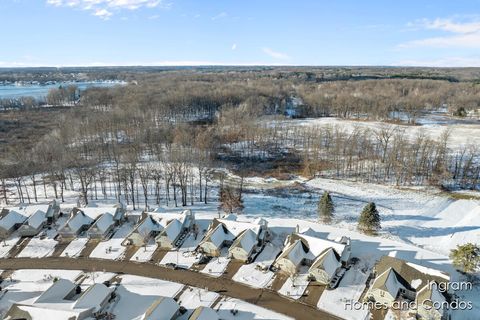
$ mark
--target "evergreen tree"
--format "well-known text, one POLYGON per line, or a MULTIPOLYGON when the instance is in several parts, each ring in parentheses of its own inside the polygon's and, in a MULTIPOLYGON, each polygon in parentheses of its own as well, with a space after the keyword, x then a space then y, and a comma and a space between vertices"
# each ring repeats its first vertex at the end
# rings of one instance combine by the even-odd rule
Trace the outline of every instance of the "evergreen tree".
POLYGON ((365 206, 360 215, 358 222, 358 229, 364 232, 369 233, 374 233, 380 229, 381 229, 380 216, 375 204, 376 203, 370 202, 365 206))
POLYGON ((471 273, 475 272, 477 268, 480 268, 480 247, 472 243, 467 243, 463 245, 457 245, 457 249, 452 249, 450 254, 450 258, 453 262, 453 265, 461 270, 466 273, 471 273))
POLYGON ((322 196, 318 204, 318 210, 319 220, 325 223, 331 223, 333 217, 334 209, 334 205, 331 197, 328 191, 325 191, 322 196))

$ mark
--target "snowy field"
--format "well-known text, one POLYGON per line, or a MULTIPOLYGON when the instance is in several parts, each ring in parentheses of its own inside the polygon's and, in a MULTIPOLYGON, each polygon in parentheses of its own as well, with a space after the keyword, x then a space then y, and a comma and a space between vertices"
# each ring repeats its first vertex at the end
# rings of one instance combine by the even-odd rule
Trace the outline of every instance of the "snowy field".
POLYGON ((278 292, 283 295, 295 300, 300 299, 303 295, 309 283, 308 278, 308 272, 300 273, 292 277, 288 277, 278 292))

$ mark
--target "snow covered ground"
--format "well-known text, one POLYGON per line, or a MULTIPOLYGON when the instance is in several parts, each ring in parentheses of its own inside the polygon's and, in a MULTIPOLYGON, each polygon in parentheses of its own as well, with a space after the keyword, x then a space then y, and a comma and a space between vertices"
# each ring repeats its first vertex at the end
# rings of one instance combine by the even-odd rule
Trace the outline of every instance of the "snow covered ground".
POLYGON ((11 235, 5 240, 0 242, 0 258, 4 258, 7 257, 11 249, 19 242, 20 238, 18 234, 16 233, 15 233, 11 235))
POLYGON ((65 249, 61 254, 60 256, 63 257, 78 257, 79 255, 85 247, 88 241, 88 237, 80 237, 71 241, 65 249))
POLYGON ((127 247, 121 245, 123 241, 133 229, 134 225, 128 221, 122 225, 114 234, 111 239, 105 241, 101 241, 95 248, 90 255, 91 258, 95 258, 116 260, 122 257, 123 254, 127 247))
POLYGON ((326 311, 333 313, 338 316, 347 320, 365 320, 369 310, 352 310, 347 303, 348 299, 352 302, 359 301, 361 295, 366 285, 366 281, 368 277, 368 273, 363 273, 360 268, 354 267, 347 271, 335 290, 324 290, 318 302, 317 307, 326 311))
POLYGON ((206 290, 192 287, 187 287, 183 293, 179 296, 178 303, 187 309, 193 310, 199 306, 211 307, 214 303, 220 296, 218 293, 207 291, 206 290))
POLYGON ((223 248, 219 257, 215 257, 210 260, 200 272, 207 274, 214 277, 220 277, 225 271, 231 259, 229 258, 228 257, 228 248, 223 248))
POLYGON ((59 243, 55 240, 51 239, 41 239, 36 237, 31 239, 27 245, 17 256, 18 257, 23 258, 27 257, 34 258, 39 258, 46 257, 51 255, 55 249, 55 246, 59 243))
POLYGON ((153 253, 154 253, 158 246, 156 242, 153 242, 139 248, 131 258, 130 260, 132 261, 141 262, 145 262, 149 261, 152 257, 153 253))
POLYGON ((303 295, 309 283, 308 278, 308 272, 303 273, 299 273, 293 277, 288 277, 278 292, 283 295, 295 300, 300 299, 303 295))
MULTIPOLYGON (((198 254, 194 252, 203 237, 200 233, 196 238, 194 234, 191 232, 182 245, 178 250, 173 250, 168 252, 163 258, 160 262, 160 265, 165 265, 169 263, 173 263, 183 268, 190 268, 194 263, 198 262, 199 258, 198 254)), ((206 230, 208 226, 212 219, 195 219, 200 231, 201 230, 206 230)))
POLYGON ((278 254, 282 248, 271 243, 267 243, 264 248, 262 252, 258 255, 254 262, 250 264, 246 264, 240 267, 236 274, 231 278, 235 281, 257 288, 262 288, 266 287, 268 283, 273 279, 274 273, 268 269, 264 270, 257 268, 257 265, 261 265, 268 268, 273 262, 278 254))
POLYGON ((284 315, 268 310, 246 302, 237 299, 229 298, 225 298, 216 306, 215 310, 216 309, 220 319, 227 320, 252 320, 256 319, 273 320, 293 320, 293 319, 284 315), (231 310, 236 310, 239 312, 235 315, 231 313, 231 310))

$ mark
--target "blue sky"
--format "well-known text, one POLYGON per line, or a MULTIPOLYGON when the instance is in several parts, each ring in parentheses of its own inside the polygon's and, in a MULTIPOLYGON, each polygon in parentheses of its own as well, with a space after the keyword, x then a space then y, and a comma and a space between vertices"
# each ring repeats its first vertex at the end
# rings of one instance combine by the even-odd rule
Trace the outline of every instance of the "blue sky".
POLYGON ((480 66, 480 0, 431 1, 413 0, 391 1, 381 0, 148 0, 0 0, 0 19, 2 26, 0 49, 0 67, 19 66, 144 65, 194 65, 217 64, 240 65, 260 64, 277 65, 415 65, 438 66, 480 66))

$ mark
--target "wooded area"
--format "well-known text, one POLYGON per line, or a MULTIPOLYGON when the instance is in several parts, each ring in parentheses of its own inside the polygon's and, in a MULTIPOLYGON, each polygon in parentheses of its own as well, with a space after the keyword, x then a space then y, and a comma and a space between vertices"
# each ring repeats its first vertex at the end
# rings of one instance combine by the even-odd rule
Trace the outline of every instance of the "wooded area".
POLYGON ((427 79, 397 78, 388 73, 375 81, 369 73, 367 79, 336 80, 333 75, 318 71, 262 69, 211 69, 205 68, 123 73, 121 78, 129 81, 129 85, 112 88, 93 88, 82 91, 78 102, 74 89, 53 90, 49 95, 49 109, 59 112, 43 112, 49 119, 40 121, 48 127, 39 133, 24 121, 38 108, 10 109, 0 113, 3 119, 17 119, 15 127, 2 126, 5 136, 1 144, 0 173, 3 202, 34 202, 48 188, 53 188, 57 197, 62 199, 64 190, 73 188, 77 181, 84 199, 123 195, 134 207, 145 205, 154 198, 156 203, 167 202, 185 206, 196 201, 207 201, 206 194, 216 168, 226 167, 244 175, 287 174, 317 175, 399 185, 433 185, 448 189, 459 188, 478 188, 480 176, 479 150, 468 147, 454 152, 446 147, 450 133, 447 129, 441 137, 434 139, 423 133, 411 138, 405 130, 389 124, 390 122, 414 125, 421 114, 442 108, 455 112, 460 108, 475 110, 480 108, 480 86, 472 79, 465 81, 445 79, 453 75, 447 73, 442 80, 427 79), (327 125, 315 127, 291 126, 286 118, 332 117, 348 119, 384 121, 384 125, 374 129, 355 128, 352 132, 341 126, 327 125), (7 194, 8 181, 14 182, 16 194, 7 194), (12 136, 7 134, 15 129, 19 132, 28 132, 27 136, 12 136), (27 191, 27 184, 33 185, 33 195, 27 191))

